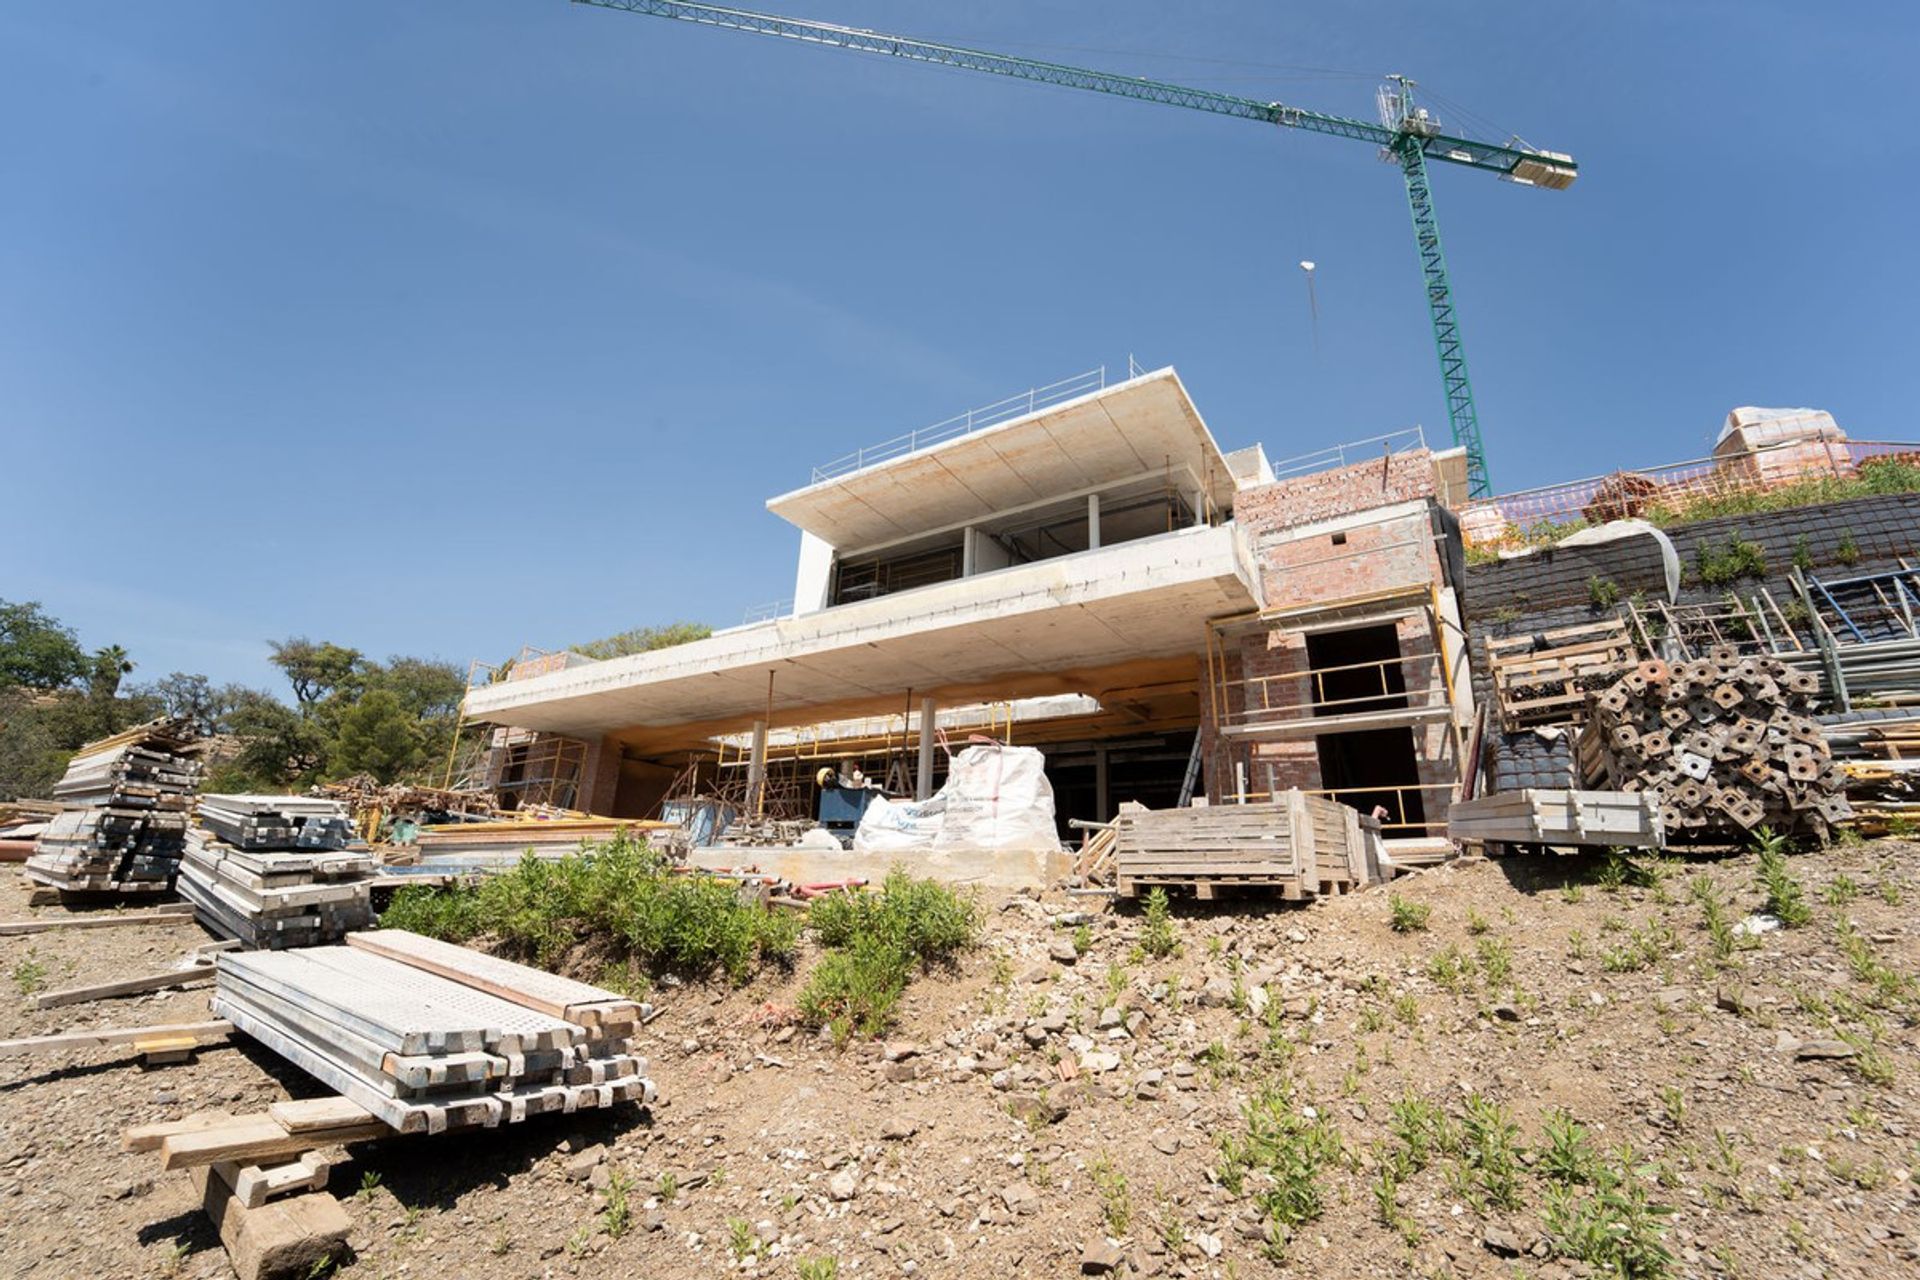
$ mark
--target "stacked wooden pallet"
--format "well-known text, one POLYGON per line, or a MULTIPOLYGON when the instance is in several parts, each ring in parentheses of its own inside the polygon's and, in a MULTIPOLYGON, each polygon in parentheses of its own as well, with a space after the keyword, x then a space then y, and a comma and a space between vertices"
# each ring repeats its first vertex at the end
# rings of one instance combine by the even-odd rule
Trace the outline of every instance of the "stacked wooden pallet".
POLYGON ((1580 720, 1590 691, 1606 687, 1634 664, 1634 649, 1625 622, 1616 618, 1597 623, 1557 629, 1536 635, 1488 639, 1485 643, 1489 669, 1498 699, 1503 726, 1508 730, 1580 720))
POLYGON ((1672 664, 1649 659, 1592 700, 1589 720, 1580 733, 1577 753, 1581 775, 1588 783, 1631 792, 1646 791, 1660 803, 1662 823, 1669 839, 1684 830, 1706 832, 1751 831, 1761 827, 1820 836, 1851 814, 1822 727, 1810 717, 1819 679, 1770 657, 1744 657, 1730 647, 1719 647, 1704 659, 1672 664))
POLYGON ((194 810, 200 823, 226 843, 241 850, 344 849, 354 835, 346 806, 336 800, 303 796, 214 794, 201 796, 194 810))
POLYGON ((372 924, 371 885, 377 865, 369 853, 351 850, 325 851, 308 849, 254 850, 236 848, 197 828, 188 833, 177 887, 210 931, 255 948, 281 949, 337 942, 349 932, 372 924))
POLYGON ((1453 802, 1448 813, 1448 835, 1455 840, 1507 844, 1660 848, 1664 845, 1659 804, 1646 792, 1589 791, 1527 788, 1453 802))
POLYGON ((630 1053, 642 1008, 615 993, 402 931, 385 930, 351 935, 350 945, 277 952, 228 953, 219 957, 214 1011, 401 1133, 517 1122, 541 1113, 607 1106, 654 1096, 644 1060, 630 1053))
POLYGON ((198 776, 198 763, 184 752, 192 743, 191 729, 182 721, 158 720, 82 747, 53 791, 55 798, 72 807, 52 816, 38 836, 25 870, 30 879, 64 892, 163 893, 170 888, 178 866, 187 825, 186 813, 198 776))
POLYGON ((1202 899, 1212 898, 1219 887, 1275 888, 1289 901, 1341 893, 1373 883, 1381 877, 1379 824, 1341 803, 1292 790, 1273 802, 1157 810, 1121 811, 1114 824, 1114 865, 1117 890, 1122 897, 1134 897, 1143 885, 1189 886, 1202 899))

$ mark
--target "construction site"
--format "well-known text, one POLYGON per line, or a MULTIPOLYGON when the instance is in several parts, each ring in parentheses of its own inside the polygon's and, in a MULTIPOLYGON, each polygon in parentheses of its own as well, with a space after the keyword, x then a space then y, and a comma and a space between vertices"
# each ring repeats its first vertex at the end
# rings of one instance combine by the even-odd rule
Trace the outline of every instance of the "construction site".
POLYGON ((884 424, 772 495, 707 486, 717 521, 773 516, 795 552, 791 597, 702 636, 609 658, 528 645, 509 663, 472 662, 446 757, 413 778, 332 777, 298 794, 248 794, 207 784, 236 742, 167 716, 85 744, 47 793, 0 805, 0 962, 14 977, 0 1035, 0 1272, 21 1276, 899 1276, 1882 1277, 1920 1269, 1920 588, 1920 430, 1849 422, 1822 408, 1727 405, 1705 457, 1626 456, 1604 473, 1502 491, 1502 433, 1481 431, 1428 175, 1463 168, 1577 200, 1577 156, 1452 131, 1403 76, 1385 78, 1373 120, 798 18, 652 0, 591 0, 589 6, 1198 111, 1373 146, 1404 180, 1446 411, 1445 426, 1222 447, 1204 385, 1132 355, 902 433, 884 424))

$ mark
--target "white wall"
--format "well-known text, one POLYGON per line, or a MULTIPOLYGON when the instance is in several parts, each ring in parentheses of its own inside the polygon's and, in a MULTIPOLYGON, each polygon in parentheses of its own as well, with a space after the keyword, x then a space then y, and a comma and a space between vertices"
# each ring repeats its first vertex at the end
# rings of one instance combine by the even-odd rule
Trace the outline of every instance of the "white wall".
POLYGON ((794 594, 794 615, 799 616, 826 608, 831 582, 835 548, 813 534, 802 531, 794 594))

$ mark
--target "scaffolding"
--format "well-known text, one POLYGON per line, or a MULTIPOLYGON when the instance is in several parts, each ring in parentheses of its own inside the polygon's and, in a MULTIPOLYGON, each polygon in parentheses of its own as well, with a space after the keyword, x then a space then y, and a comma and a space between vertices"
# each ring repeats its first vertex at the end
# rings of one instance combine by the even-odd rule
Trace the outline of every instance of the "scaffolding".
POLYGON ((1385 782, 1337 787, 1297 788, 1282 785, 1277 748, 1313 746, 1317 753, 1321 737, 1359 731, 1442 726, 1457 774, 1465 753, 1454 670, 1460 649, 1451 640, 1436 581, 1361 596, 1270 610, 1209 621, 1207 631, 1208 704, 1215 739, 1208 789, 1215 803, 1264 803, 1294 788, 1366 809, 1384 808, 1383 831, 1391 839, 1431 839, 1445 834, 1444 809, 1457 792, 1457 780, 1385 782), (1269 651, 1285 645, 1304 655, 1308 635, 1399 625, 1410 618, 1423 621, 1429 651, 1397 651, 1393 656, 1314 666, 1269 673, 1247 673, 1244 660, 1249 640, 1269 651))

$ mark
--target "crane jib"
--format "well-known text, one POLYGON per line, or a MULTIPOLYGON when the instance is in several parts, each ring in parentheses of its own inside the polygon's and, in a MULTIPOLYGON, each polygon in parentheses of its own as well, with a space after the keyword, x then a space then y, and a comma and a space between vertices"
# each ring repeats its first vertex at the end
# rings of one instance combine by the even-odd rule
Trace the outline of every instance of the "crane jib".
POLYGON ((678 0, 572 0, 577 3, 765 35, 1198 110, 1371 143, 1401 167, 1407 187, 1454 443, 1467 451, 1470 496, 1488 497, 1491 491, 1462 342, 1426 175, 1427 160, 1492 172, 1518 184, 1560 190, 1573 184, 1579 168, 1570 156, 1509 144, 1498 144, 1441 134, 1437 121, 1413 104, 1413 81, 1394 76, 1382 90, 1382 124, 1154 80, 806 20, 678 0))

